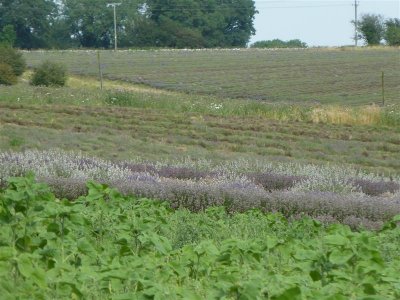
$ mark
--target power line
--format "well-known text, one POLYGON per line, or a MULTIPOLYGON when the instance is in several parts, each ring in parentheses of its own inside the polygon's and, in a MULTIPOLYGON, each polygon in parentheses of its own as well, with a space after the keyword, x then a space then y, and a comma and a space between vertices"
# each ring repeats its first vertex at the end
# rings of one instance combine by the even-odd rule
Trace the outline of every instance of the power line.
MULTIPOLYGON (((336 7, 347 7, 350 5, 346 3, 318 4, 294 5, 289 2, 281 1, 255 1, 259 3, 261 2, 263 6, 256 5, 255 7, 257 10, 262 9, 277 9, 298 8, 313 8, 336 7), (269 3, 274 4, 274 3, 278 4, 283 4, 287 3, 289 5, 278 5, 280 6, 272 5, 268 5, 269 3)), ((220 10, 241 9, 246 9, 251 8, 250 6, 222 4, 213 6, 207 5, 190 6, 186 5, 174 5, 173 7, 165 8, 149 7, 150 11, 154 10, 157 11, 182 11, 180 10, 193 11, 205 10, 216 11, 220 10)))
POLYGON ((350 5, 346 4, 319 4, 317 5, 306 5, 284 6, 275 6, 259 7, 256 9, 263 9, 286 8, 314 8, 333 7, 347 7, 350 5))

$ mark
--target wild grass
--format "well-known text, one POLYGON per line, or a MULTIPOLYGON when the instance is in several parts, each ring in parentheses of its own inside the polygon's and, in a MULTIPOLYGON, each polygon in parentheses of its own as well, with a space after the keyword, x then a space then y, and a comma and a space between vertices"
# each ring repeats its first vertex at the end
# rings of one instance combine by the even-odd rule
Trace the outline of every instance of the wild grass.
POLYGON ((226 117, 232 116, 245 117, 257 117, 286 122, 287 121, 350 125, 391 126, 400 126, 400 102, 396 104, 390 104, 384 107, 373 105, 355 107, 343 105, 318 105, 296 104, 272 104, 260 101, 219 98, 214 96, 192 95, 152 88, 141 85, 135 85, 120 81, 105 80, 103 84, 104 91, 99 90, 99 83, 95 78, 76 76, 69 76, 68 87, 62 88, 32 87, 27 84, 32 72, 26 72, 18 87, 0 87, 0 103, 10 103, 44 105, 48 104, 86 106, 108 106, 127 107, 145 109, 159 109, 181 113, 189 113, 208 114, 226 117))

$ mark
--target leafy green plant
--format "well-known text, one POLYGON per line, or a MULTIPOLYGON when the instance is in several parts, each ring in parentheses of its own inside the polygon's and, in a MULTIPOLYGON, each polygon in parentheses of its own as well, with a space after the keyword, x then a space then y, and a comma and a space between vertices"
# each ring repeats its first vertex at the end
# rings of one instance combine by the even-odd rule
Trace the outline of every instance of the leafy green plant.
POLYGON ((31 79, 31 85, 38 86, 42 85, 45 86, 64 86, 67 80, 66 67, 62 64, 49 61, 45 61, 39 66, 35 69, 31 79))
POLYGON ((75 299, 146 299, 200 299, 339 299, 377 297, 388 299, 398 299, 400 295, 398 272, 400 261, 398 255, 400 240, 399 216, 395 217, 378 232, 361 231, 355 232, 342 225, 323 226, 318 222, 305 217, 291 223, 278 214, 264 214, 257 210, 229 215, 222 207, 211 208, 197 215, 184 210, 173 211, 163 202, 124 196, 108 186, 92 182, 88 183, 88 194, 72 201, 56 199, 45 185, 36 182, 31 174, 23 178, 9 178, 9 187, 0 193, 0 294, 6 299, 23 298, 27 295, 34 298, 75 299), (175 237, 186 226, 191 227, 197 238, 181 239, 175 237))

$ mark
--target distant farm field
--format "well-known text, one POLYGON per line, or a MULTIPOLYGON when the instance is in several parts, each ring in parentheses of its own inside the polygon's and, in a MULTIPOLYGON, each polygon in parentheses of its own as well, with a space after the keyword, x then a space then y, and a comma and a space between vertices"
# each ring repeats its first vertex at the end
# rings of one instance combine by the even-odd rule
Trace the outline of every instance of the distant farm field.
MULTIPOLYGON (((140 83, 153 87, 190 93, 213 95, 217 97, 254 99, 274 103, 279 102, 293 103, 358 105, 380 103, 382 98, 381 74, 385 72, 385 96, 388 103, 400 103, 400 50, 396 48, 359 49, 341 48, 337 49, 273 50, 243 49, 239 50, 164 50, 144 51, 128 50, 115 52, 109 51, 100 51, 102 71, 105 78, 122 80, 134 83, 140 83)), ((36 51, 23 53, 32 68, 47 59, 65 63, 72 74, 98 76, 97 51, 36 51)))

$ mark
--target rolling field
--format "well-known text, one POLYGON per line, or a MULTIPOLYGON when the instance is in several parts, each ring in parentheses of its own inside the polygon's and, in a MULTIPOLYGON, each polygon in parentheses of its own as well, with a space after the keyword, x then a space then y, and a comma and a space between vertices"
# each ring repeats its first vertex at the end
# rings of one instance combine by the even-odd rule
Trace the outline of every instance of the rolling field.
MULTIPOLYGON (((122 80, 134 83, 141 83, 153 87, 192 93, 212 95, 221 98, 241 98, 266 101, 272 103, 283 102, 296 103, 357 105, 381 102, 381 71, 385 72, 386 99, 388 103, 400 102, 400 50, 395 48, 359 49, 343 48, 337 49, 281 50, 277 51, 252 49, 240 50, 203 50, 199 51, 181 50, 137 51, 101 52, 102 69, 105 78, 122 80)), ((29 65, 34 66, 46 59, 65 63, 72 74, 98 76, 97 55, 95 51, 34 51, 23 53, 29 65)))
POLYGON ((135 90, 123 90, 126 85, 110 86, 110 90, 101 93, 94 82, 71 78, 70 87, 60 89, 44 88, 33 88, 23 82, 16 88, 2 88, 0 92, 0 133, 0 149, 18 151, 32 148, 45 150, 51 148, 81 151, 86 154, 114 160, 131 159, 138 156, 149 160, 172 159, 183 157, 221 161, 242 158, 254 160, 271 160, 311 163, 342 163, 379 173, 400 174, 400 115, 396 106, 388 106, 385 110, 377 107, 347 109, 338 107, 319 108, 283 105, 267 105, 259 102, 240 100, 221 100, 217 98, 173 93, 139 87, 135 90))

